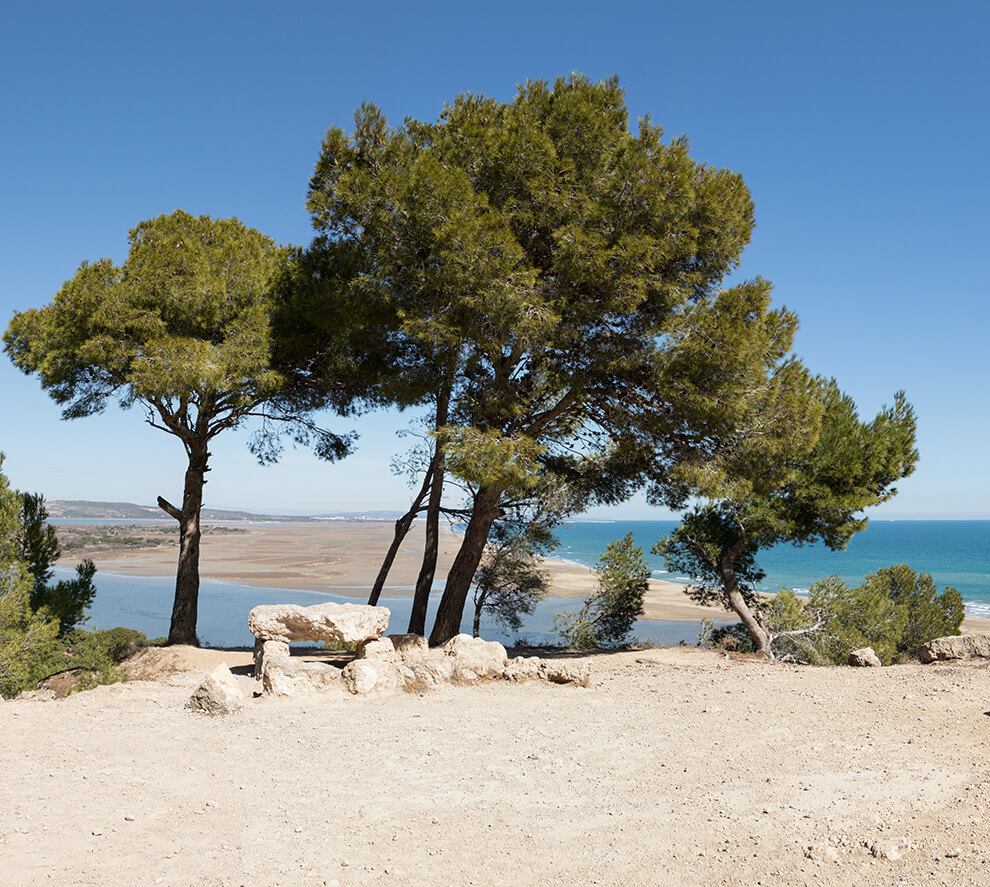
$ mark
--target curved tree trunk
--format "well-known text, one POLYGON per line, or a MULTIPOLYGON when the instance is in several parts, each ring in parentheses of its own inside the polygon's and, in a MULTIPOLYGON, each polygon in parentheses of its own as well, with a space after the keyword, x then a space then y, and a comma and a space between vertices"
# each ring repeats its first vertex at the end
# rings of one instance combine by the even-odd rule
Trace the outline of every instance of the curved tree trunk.
POLYGON ((187 447, 189 454, 189 462, 186 470, 182 508, 178 509, 162 497, 158 496, 158 505, 179 522, 180 536, 175 595, 168 639, 168 644, 183 644, 198 645, 196 630, 198 607, 200 543, 201 535, 200 518, 205 480, 209 455, 206 442, 197 442, 187 447))
POLYGON ((735 558, 745 547, 745 539, 740 546, 736 546, 733 550, 739 549, 735 556, 730 555, 723 559, 720 566, 722 574, 723 587, 725 591, 727 600, 733 611, 737 614, 749 633, 753 643, 755 652, 765 658, 772 658, 770 647, 771 637, 750 609, 742 593, 739 589, 734 569, 735 558))
POLYGON ((430 646, 439 646, 459 633, 465 605, 470 587, 484 552, 492 525, 499 514, 499 504, 502 492, 500 488, 483 488, 475 494, 471 516, 460 547, 448 574, 442 598, 437 613, 433 630, 430 636, 430 646))

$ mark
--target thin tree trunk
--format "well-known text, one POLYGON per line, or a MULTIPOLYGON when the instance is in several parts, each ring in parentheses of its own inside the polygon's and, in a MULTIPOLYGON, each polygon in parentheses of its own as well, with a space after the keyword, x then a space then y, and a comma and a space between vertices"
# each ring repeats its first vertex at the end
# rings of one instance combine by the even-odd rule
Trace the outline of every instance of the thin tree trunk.
POLYGON ((484 597, 483 597, 476 601, 475 606, 473 624, 472 636, 476 638, 480 637, 480 624, 481 616, 484 606, 484 597))
POLYGON ((483 488, 475 494, 471 517, 467 526, 462 543, 449 572, 430 638, 430 646, 439 646, 459 633, 464 608, 470 587, 485 550, 491 527, 499 513, 499 504, 502 492, 500 488, 483 488))
POLYGON ((394 538, 387 552, 374 584, 368 601, 368 605, 377 606, 382 590, 400 546, 405 537, 408 533, 420 509, 423 499, 430 488, 433 476, 433 468, 436 456, 434 456, 429 465, 422 485, 409 510, 395 522, 394 538))
POLYGON ((189 462, 186 470, 182 508, 178 509, 162 497, 158 496, 158 506, 179 522, 180 536, 175 595, 168 639, 168 644, 183 644, 198 645, 196 630, 198 607, 200 543, 201 536, 200 517, 206 473, 209 455, 206 442, 197 441, 189 447, 189 462))
POLYGON ((439 392, 434 426, 437 434, 434 444, 434 453, 431 465, 432 474, 426 520, 424 553, 420 572, 417 579, 408 628, 410 634, 425 635, 426 617, 437 565, 439 541, 439 523, 445 473, 444 445, 440 432, 447 423, 451 388, 447 385, 439 392))

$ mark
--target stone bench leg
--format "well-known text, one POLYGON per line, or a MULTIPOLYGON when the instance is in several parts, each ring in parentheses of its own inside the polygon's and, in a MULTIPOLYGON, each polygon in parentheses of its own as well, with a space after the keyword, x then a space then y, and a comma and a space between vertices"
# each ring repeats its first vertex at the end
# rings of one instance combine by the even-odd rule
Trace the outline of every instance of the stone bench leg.
POLYGON ((287 657, 290 655, 289 650, 289 643, 275 640, 266 640, 256 639, 254 647, 254 676, 256 680, 260 680, 262 675, 264 661, 266 657, 281 656, 287 657))

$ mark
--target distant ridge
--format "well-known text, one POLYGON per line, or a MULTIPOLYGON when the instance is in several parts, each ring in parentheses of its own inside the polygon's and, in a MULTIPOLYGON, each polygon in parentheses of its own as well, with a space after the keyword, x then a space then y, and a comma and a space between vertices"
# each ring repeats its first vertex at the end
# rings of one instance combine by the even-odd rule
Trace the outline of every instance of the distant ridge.
MULTIPOLYGON (((52 520, 103 520, 126 521, 130 520, 171 522, 171 518, 155 506, 145 506, 124 502, 105 502, 81 500, 51 500, 44 503, 52 520)), ((383 510, 360 512, 329 512, 317 515, 277 515, 253 513, 246 511, 203 508, 200 514, 203 520, 214 521, 312 522, 330 520, 396 520, 403 512, 383 510)))
MULTIPOLYGON (((99 502, 79 500, 52 500, 45 502, 50 518, 58 520, 160 520, 164 522, 172 522, 171 518, 160 509, 154 506, 144 506, 123 502, 99 502)), ((311 521, 315 518, 305 516, 257 514, 245 511, 231 511, 216 509, 202 508, 201 519, 219 521, 257 521, 288 522, 311 521)))

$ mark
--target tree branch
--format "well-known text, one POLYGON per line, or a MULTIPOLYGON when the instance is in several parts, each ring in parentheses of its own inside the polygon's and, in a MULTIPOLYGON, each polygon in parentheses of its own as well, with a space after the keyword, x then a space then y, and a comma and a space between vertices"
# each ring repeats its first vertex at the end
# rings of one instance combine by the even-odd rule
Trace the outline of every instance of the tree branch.
POLYGON ((184 512, 177 508, 162 497, 158 495, 157 500, 158 507, 167 513, 176 520, 180 522, 184 519, 184 512))

